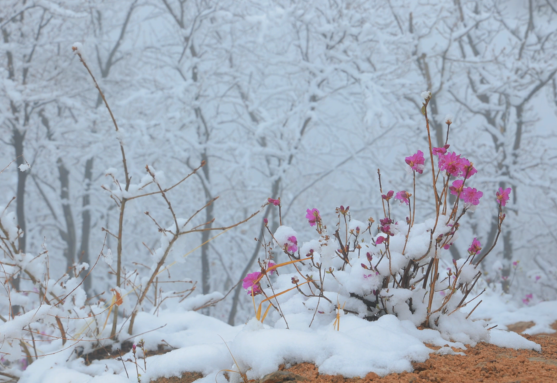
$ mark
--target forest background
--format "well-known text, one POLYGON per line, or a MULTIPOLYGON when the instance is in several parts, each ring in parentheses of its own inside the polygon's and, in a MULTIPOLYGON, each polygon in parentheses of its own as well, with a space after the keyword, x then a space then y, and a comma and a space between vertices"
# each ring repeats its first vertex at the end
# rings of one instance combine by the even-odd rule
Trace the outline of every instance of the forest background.
MULTIPOLYGON (((3 220, 11 213, 25 234, 18 241, 22 253, 38 254, 48 249, 51 278, 56 279, 83 262, 93 266, 104 248, 101 259, 83 285, 90 298, 107 291, 115 285, 114 266, 110 253, 116 253, 116 239, 105 233, 117 231, 119 209, 110 192, 112 177, 122 178, 119 141, 125 145, 130 177, 138 183, 148 165, 163 186, 173 185, 204 161, 205 165, 183 186, 168 192, 177 215, 189 216, 219 196, 194 219, 194 226, 225 227, 245 219, 271 198, 282 198, 282 220, 302 234, 312 229, 304 221, 306 209, 319 208, 324 219, 335 217, 335 207, 349 205, 352 216, 365 222, 368 217, 381 218, 381 200, 376 169, 381 168, 385 190, 409 190, 413 174, 404 171, 404 158, 428 146, 420 110, 423 90, 432 91, 429 115, 435 137, 434 146, 444 146, 446 114, 452 114, 451 143, 481 170, 474 185, 491 197, 499 187, 512 189, 505 229, 493 253, 481 264, 487 281, 525 305, 557 298, 556 226, 557 222, 557 13, 556 0, 420 1, 289 1, 186 0, 38 1, 5 1, 0 8, 0 166, 3 170, 0 186, 3 220), (83 55, 110 104, 120 128, 117 134, 96 88, 71 48, 74 42, 81 42, 83 55)), ((207 231, 187 235, 174 252, 177 263, 158 282, 181 281, 185 287, 197 283, 195 293, 230 292, 227 298, 204 312, 232 324, 244 323, 252 314, 251 300, 238 283, 257 266, 266 217, 273 233, 279 224, 278 210, 269 204, 258 216, 216 238, 184 258, 187 253, 219 233, 207 231)), ((172 216, 162 198, 132 200, 127 207, 123 235, 123 278, 130 281, 153 261, 152 249, 159 247, 161 234, 153 220, 163 228, 172 225, 172 216)), ((448 251, 459 260, 475 236, 488 249, 498 230, 496 205, 483 200, 476 212, 464 216, 460 238, 448 251)), ((419 219, 432 216, 434 208, 424 189, 416 192, 419 219)), ((277 251, 278 262, 287 260, 277 251)))

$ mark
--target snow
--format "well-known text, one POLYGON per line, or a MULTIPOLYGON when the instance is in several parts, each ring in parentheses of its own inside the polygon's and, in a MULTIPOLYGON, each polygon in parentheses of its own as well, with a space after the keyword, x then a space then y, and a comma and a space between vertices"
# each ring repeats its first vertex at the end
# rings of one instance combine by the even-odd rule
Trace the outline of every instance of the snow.
MULTIPOLYGON (((352 314, 342 315, 338 332, 333 325, 334 315, 325 320, 318 320, 309 328, 305 322, 306 315, 288 315, 289 329, 284 328, 284 321, 280 320, 272 327, 253 318, 243 325, 231 326, 217 319, 187 309, 192 306, 168 308, 157 316, 143 312, 137 315, 134 342, 144 341, 146 349, 156 349, 158 344, 169 344, 173 349, 165 354, 147 357, 147 371, 143 371, 143 359, 137 360, 142 380, 148 381, 161 377, 179 376, 184 372, 201 372, 204 376, 199 383, 219 382, 226 383, 221 371, 225 369, 246 372, 248 379, 257 379, 278 369, 280 364, 303 362, 314 363, 322 374, 342 375, 346 377, 362 377, 371 371, 381 376, 413 370, 411 362, 424 362, 431 353, 464 355, 453 348, 465 350, 467 344, 451 338, 459 337, 458 331, 447 332, 430 329, 419 330, 411 321, 400 319, 393 315, 385 315, 371 322, 352 314), (442 348, 436 351, 426 347, 426 343, 442 348)), ((105 382, 124 383, 137 381, 136 369, 131 352, 122 355, 126 370, 121 361, 110 359, 95 361, 87 367, 82 359, 73 357, 70 348, 42 357, 23 371, 20 382, 27 383, 40 381, 46 383, 105 382)), ((486 321, 475 318, 477 336, 488 336, 483 340, 500 347, 541 351, 541 346, 517 334, 500 329, 485 330, 486 321)), ((500 313, 497 321, 506 322, 536 318, 539 325, 557 320, 557 301, 541 303, 535 306, 500 313)), ((16 323, 2 325, 0 331, 15 334, 34 315, 46 315, 50 307, 43 307, 40 312, 24 314, 16 323)), ((499 308, 509 306, 496 293, 488 299, 499 308)), ((240 374, 230 373, 231 382, 241 382, 240 374)))
POLYGON ((28 164, 20 164, 22 165, 18 165, 20 166, 18 167, 21 172, 24 172, 28 170, 29 168, 30 170, 30 165, 28 164))

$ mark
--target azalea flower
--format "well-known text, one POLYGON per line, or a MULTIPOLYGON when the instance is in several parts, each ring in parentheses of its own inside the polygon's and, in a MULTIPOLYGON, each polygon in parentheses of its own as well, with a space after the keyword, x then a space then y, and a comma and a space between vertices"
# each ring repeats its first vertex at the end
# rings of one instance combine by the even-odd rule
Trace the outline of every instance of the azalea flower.
POLYGON ((447 153, 447 149, 451 146, 448 144, 446 145, 442 146, 444 147, 434 148, 432 149, 433 155, 437 155, 437 156, 446 154, 447 153))
POLYGON ((262 293, 262 291, 259 285, 259 283, 255 283, 260 276, 261 276, 261 272, 255 272, 249 274, 244 278, 243 282, 242 287, 247 290, 249 296, 250 295, 251 295, 253 290, 253 295, 256 295, 262 293))
POLYGON ((411 156, 405 158, 405 162, 411 167, 411 169, 422 175, 425 164, 424 166, 425 160, 422 151, 418 150, 417 153, 411 156))
POLYGON ((461 197, 464 201, 466 203, 468 203, 472 205, 478 205, 480 201, 479 201, 482 196, 483 196, 483 192, 476 190, 478 189, 468 187, 468 188, 463 189, 461 197))
POLYGON ((452 186, 448 189, 450 189, 451 194, 459 196, 463 189, 463 181, 461 180, 455 180, 454 182, 453 180, 452 186))
MULTIPOLYGON (((276 265, 274 262, 270 261, 268 261, 267 264, 267 270, 276 265)), ((270 271, 270 273, 271 275, 276 272, 276 269, 274 269, 270 271)))
POLYGON ((394 191, 390 190, 392 191, 389 191, 386 195, 382 195, 382 198, 385 200, 389 201, 392 197, 394 195, 394 191))
POLYGON ((471 245, 468 249, 468 252, 471 254, 478 254, 481 250, 482 249, 480 241, 477 240, 477 238, 474 238, 471 245))
POLYGON ((453 152, 440 156, 439 157, 439 169, 443 171, 443 170, 447 172, 450 176, 458 177, 461 172, 461 160, 460 156, 453 152))
POLYGON ((295 236, 291 236, 287 238, 288 241, 287 246, 288 244, 287 249, 288 251, 293 253, 297 251, 297 239, 295 236))
POLYGON ((461 158, 460 163, 461 171, 460 175, 466 179, 470 178, 473 175, 477 173, 477 170, 476 170, 471 162, 465 158, 461 158))
POLYGON ((498 189, 500 190, 496 193, 497 201, 501 206, 505 206, 509 199, 509 196, 511 192, 511 188, 507 188, 504 190, 501 188, 498 189))
POLYGON ((392 224, 394 221, 390 219, 387 217, 383 219, 380 219, 380 223, 382 226, 392 224))
POLYGON ((315 226, 317 222, 319 222, 321 219, 320 214, 318 209, 314 208, 315 209, 307 209, 306 219, 307 218, 308 219, 310 226, 315 226))
POLYGON ((411 195, 405 191, 401 191, 396 194, 395 199, 398 199, 401 203, 405 203, 407 206, 409 203, 409 198, 411 195))
POLYGON ((281 198, 277 199, 268 198, 268 202, 271 203, 276 206, 280 205, 280 199, 281 198))

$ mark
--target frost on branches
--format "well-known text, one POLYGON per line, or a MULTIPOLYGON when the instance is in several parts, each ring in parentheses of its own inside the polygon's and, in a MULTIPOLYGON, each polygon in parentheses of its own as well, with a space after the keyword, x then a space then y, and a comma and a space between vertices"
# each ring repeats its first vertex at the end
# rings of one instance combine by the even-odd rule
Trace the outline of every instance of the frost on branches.
MULTIPOLYGON (((476 308, 481 302, 480 278, 482 274, 478 266, 493 248, 484 249, 476 238, 469 244, 467 257, 452 261, 447 251, 457 239, 461 219, 468 211, 473 212, 480 203, 497 203, 499 208, 498 239, 505 216, 502 210, 509 198, 510 188, 492 193, 492 199, 485 201, 484 193, 474 187, 474 176, 477 172, 473 163, 460 154, 448 151, 450 146, 447 141, 443 147, 435 148, 431 145, 427 107, 431 96, 424 91, 423 111, 429 139, 428 158, 420 150, 404 159, 413 174, 414 184, 401 191, 383 191, 380 172, 378 172, 383 211, 382 217, 369 218, 364 222, 353 219, 348 206, 336 208, 337 219, 333 224, 325 222, 316 208, 308 209, 304 224, 315 228, 315 236, 303 242, 293 228, 282 225, 274 233, 267 227, 271 239, 264 244, 268 260, 261 262, 261 271, 249 274, 244 281, 244 288, 253 298, 256 319, 263 322, 271 310, 277 328, 331 327, 338 330, 343 323, 342 315, 352 315, 370 321, 376 321, 389 313, 418 327, 437 329, 447 340, 471 343, 489 339, 489 329, 484 321, 473 321, 459 309, 467 306, 476 308), (416 182, 428 182, 431 186, 430 198, 435 202, 435 215, 422 222, 415 222, 416 200, 416 182), (277 245, 288 257, 289 261, 275 265, 270 260, 277 245), (399 204, 408 209, 405 216, 395 216, 392 212, 392 204, 399 204), (449 204, 449 195, 455 196, 454 204, 449 204), (270 278, 276 270, 278 277, 270 278)), ((280 209, 280 200, 268 200, 280 209)), ((446 118, 447 131, 452 123, 452 118, 446 118)))

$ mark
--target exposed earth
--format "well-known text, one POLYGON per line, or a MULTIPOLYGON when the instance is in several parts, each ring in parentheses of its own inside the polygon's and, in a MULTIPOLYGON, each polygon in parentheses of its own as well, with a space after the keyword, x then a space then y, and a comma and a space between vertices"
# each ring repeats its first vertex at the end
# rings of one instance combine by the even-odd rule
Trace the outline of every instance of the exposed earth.
MULTIPOLYGON (((341 376, 323 375, 318 374, 317 366, 307 363, 301 363, 288 368, 281 366, 280 370, 263 378, 259 381, 250 381, 250 383, 292 383, 296 382, 317 383, 412 382, 512 382, 557 382, 557 333, 531 336, 523 335, 528 339, 540 344, 542 348, 542 353, 529 350, 517 350, 499 347, 484 343, 480 343, 473 347, 469 347, 465 350, 453 349, 458 352, 464 352, 467 356, 457 355, 445 355, 431 354, 429 359, 423 363, 413 363, 414 371, 410 373, 390 374, 384 377, 371 373, 361 378, 345 378, 341 376)), ((152 381, 158 383, 191 383, 203 375, 193 372, 187 372, 180 377, 162 378, 152 381)), ((520 333, 532 326, 533 322, 521 322, 507 327, 511 330, 520 333)), ((557 321, 551 326, 557 331, 557 321)), ((431 346, 432 350, 439 348, 431 346)))

